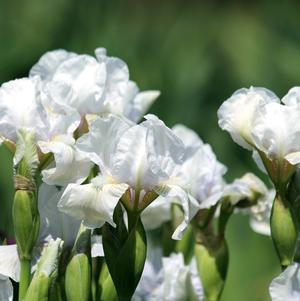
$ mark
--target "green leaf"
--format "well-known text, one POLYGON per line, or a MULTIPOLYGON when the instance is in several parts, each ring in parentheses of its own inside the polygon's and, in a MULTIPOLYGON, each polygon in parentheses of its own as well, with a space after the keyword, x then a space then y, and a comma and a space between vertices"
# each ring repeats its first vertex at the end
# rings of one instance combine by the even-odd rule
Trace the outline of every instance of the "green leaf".
POLYGON ((103 244, 106 262, 111 276, 115 285, 120 301, 129 301, 134 293, 142 274, 146 258, 147 244, 145 231, 139 216, 137 217, 135 222, 131 228, 132 229, 128 232, 125 226, 121 207, 119 204, 115 211, 114 218, 117 225, 116 229, 107 223, 103 227, 102 234, 103 232, 103 244))

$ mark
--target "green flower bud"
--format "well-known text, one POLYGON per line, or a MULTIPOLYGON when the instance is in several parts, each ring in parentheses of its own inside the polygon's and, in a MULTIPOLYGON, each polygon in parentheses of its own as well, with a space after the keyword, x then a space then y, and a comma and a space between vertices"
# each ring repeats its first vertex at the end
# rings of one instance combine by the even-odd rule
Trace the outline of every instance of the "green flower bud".
POLYGON ((72 251, 72 256, 70 261, 67 267, 65 277, 65 287, 67 299, 69 301, 75 301, 77 300, 86 301, 90 300, 91 288, 91 252, 90 248, 91 244, 91 230, 87 229, 82 225, 81 226, 74 247, 72 251))
POLYGON ((195 255, 197 263, 198 271, 200 276, 204 291, 205 297, 205 301, 217 301, 219 300, 223 290, 228 268, 228 264, 229 258, 228 250, 226 242, 222 239, 213 246, 209 247, 203 244, 196 244, 195 249, 195 255))
POLYGON ((293 209, 290 203, 281 195, 277 192, 273 205, 271 215, 271 233, 274 245, 280 260, 282 267, 285 267, 292 263, 294 257, 298 234, 298 226, 296 218, 295 218, 293 209))
POLYGON ((36 271, 29 287, 27 291, 26 296, 24 301, 32 301, 36 300, 41 301, 47 301, 49 296, 49 291, 51 286, 53 282, 56 278, 58 273, 58 266, 63 244, 63 241, 58 238, 54 241, 50 241, 48 245, 44 249, 41 257, 38 263, 36 271))
POLYGON ((30 260, 31 256, 32 250, 36 242, 38 235, 40 223, 39 215, 37 207, 37 201, 35 193, 29 191, 21 190, 17 190, 15 194, 13 206, 13 214, 14 228, 20 259, 26 259, 30 260))

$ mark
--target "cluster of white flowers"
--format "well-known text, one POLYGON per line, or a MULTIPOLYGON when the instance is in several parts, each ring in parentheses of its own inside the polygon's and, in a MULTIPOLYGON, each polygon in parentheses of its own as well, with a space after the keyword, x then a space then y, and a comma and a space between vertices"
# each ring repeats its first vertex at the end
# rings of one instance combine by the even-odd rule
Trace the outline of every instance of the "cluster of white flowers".
POLYGON ((174 301, 188 300, 195 301, 204 301, 204 294, 202 285, 198 275, 196 264, 194 258, 189 265, 185 265, 183 255, 179 253, 177 254, 172 254, 168 257, 163 257, 157 265, 149 260, 146 261, 144 271, 138 287, 133 297, 133 301, 144 301, 142 300, 154 301, 158 300, 167 301, 171 300, 174 301))
MULTIPOLYGON (((107 56, 105 49, 100 48, 95 50, 96 58, 88 55, 80 55, 59 50, 46 53, 31 70, 28 77, 11 81, 3 84, 0 89, 0 139, 15 155, 15 165, 20 161, 19 148, 23 148, 17 134, 21 131, 33 133, 38 151, 38 165, 44 184, 39 188, 38 203, 41 220, 40 234, 34 250, 35 257, 39 259, 43 246, 58 238, 64 240, 64 248, 73 246, 81 222, 90 229, 100 228, 106 221, 115 227, 113 218, 114 210, 121 199, 124 207, 133 208, 142 214, 142 219, 147 230, 155 228, 171 218, 171 203, 180 204, 185 217, 175 230, 172 238, 180 239, 189 222, 200 209, 212 207, 221 199, 224 186, 223 176, 227 168, 218 162, 210 146, 203 143, 196 133, 181 125, 170 129, 155 115, 144 115, 150 106, 159 95, 158 91, 140 92, 135 82, 130 80, 127 65, 120 59, 107 56), (144 121, 138 123, 143 117, 144 121)), ((9 254, 10 258, 3 255, 4 260, 0 260, 0 273, 6 286, 8 277, 18 281, 20 269, 16 245, 0 246, 1 254, 9 254)), ((99 243, 99 238, 91 248, 94 256, 104 255, 99 243)))
MULTIPOLYGON (((121 59, 107 56, 105 48, 95 50, 96 57, 58 50, 46 53, 31 70, 28 77, 4 83, 0 89, 0 141, 14 153, 14 163, 17 167, 25 153, 25 145, 21 133, 30 133, 34 138, 34 145, 37 149, 36 164, 43 181, 38 190, 38 209, 41 221, 38 239, 32 252, 32 272, 36 271, 33 281, 45 272, 47 276, 54 274, 62 252, 73 247, 82 224, 88 229, 100 229, 106 222, 113 227, 117 226, 114 214, 119 203, 124 213, 125 223, 129 229, 129 216, 132 211, 139 216, 146 230, 153 230, 172 219, 172 208, 180 206, 183 219, 174 226, 172 238, 179 241, 191 221, 212 212, 208 217, 213 218, 219 204, 226 201, 233 208, 245 211, 251 215, 250 223, 255 232, 270 235, 269 221, 274 191, 268 190, 261 180, 249 173, 227 185, 223 177, 227 168, 218 161, 210 145, 204 143, 195 132, 182 125, 175 125, 171 130, 155 114, 144 115, 160 93, 156 91, 140 92, 137 84, 129 79, 128 67, 121 59)), ((220 107, 218 113, 220 126, 229 132, 234 140, 243 147, 252 150, 261 167, 267 170, 275 186, 288 181, 300 160, 300 90, 294 88, 280 101, 272 92, 261 88, 240 89, 220 107)), ((173 254, 168 258, 163 258, 159 269, 147 260, 142 278, 133 300, 204 300, 204 294, 194 259, 190 265, 185 265, 182 254, 173 254)), ((12 286, 9 278, 18 282, 20 278, 20 252, 15 245, 1 245, 0 250, 0 300, 12 300, 12 286)), ((101 239, 95 230, 92 235, 91 257, 104 256, 101 239)), ((218 234, 213 238, 222 246, 224 237, 218 234)), ((196 220, 196 229, 201 232, 204 226, 196 220)), ((228 211, 222 220, 227 220, 232 211, 228 211)))

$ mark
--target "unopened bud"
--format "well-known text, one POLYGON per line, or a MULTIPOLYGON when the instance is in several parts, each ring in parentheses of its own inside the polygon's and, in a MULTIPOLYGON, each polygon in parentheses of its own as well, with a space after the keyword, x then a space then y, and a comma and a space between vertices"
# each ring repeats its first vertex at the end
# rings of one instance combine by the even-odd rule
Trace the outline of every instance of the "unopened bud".
POLYGON ((91 289, 91 230, 87 229, 82 225, 81 225, 78 236, 75 243, 72 253, 72 257, 67 267, 65 277, 65 287, 67 299, 69 301, 81 300, 82 301, 88 301, 90 297, 91 289))
POLYGON ((298 227, 297 223, 292 206, 284 197, 277 193, 275 197, 271 214, 271 235, 278 255, 281 263, 282 267, 286 267, 293 262, 297 242, 298 232, 298 227))
POLYGON ((58 273, 58 269, 59 259, 62 251, 63 243, 61 239, 57 238, 54 242, 54 240, 50 241, 48 245, 44 249, 41 257, 38 263, 36 271, 29 287, 24 301, 43 300, 48 300, 49 292, 52 283, 56 278, 58 273))
POLYGON ((13 214, 14 228, 20 259, 31 259, 32 250, 36 242, 38 236, 40 221, 37 206, 36 194, 34 192, 23 190, 17 190, 15 194, 13 206, 13 214))
POLYGON ((205 296, 205 300, 210 301, 215 301, 219 300, 224 287, 228 266, 229 257, 228 250, 226 242, 222 239, 213 246, 209 247, 203 244, 196 244, 195 249, 195 255, 197 263, 198 270, 203 287, 205 296))

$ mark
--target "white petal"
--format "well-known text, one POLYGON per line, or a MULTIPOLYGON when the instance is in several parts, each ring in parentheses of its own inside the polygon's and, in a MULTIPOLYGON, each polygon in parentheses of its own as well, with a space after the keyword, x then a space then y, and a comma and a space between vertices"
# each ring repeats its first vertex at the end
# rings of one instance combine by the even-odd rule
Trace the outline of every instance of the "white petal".
POLYGON ((64 51, 66 50, 58 49, 60 50, 49 51, 51 52, 46 52, 32 68, 30 71, 30 76, 39 76, 43 81, 51 80, 56 70, 61 63, 66 60, 76 55, 75 53, 64 51))
POLYGON ((255 232, 259 234, 267 236, 271 236, 271 232, 269 220, 267 221, 259 221, 253 218, 250 218, 250 226, 254 232, 255 232))
MULTIPOLYGON (((105 64, 100 64, 93 57, 86 55, 78 55, 63 62, 57 69, 52 80, 58 82, 62 82, 70 86, 70 88, 73 92, 73 97, 68 99, 70 107, 74 108, 82 115, 89 113, 100 113, 103 102, 101 99, 105 87, 107 72, 106 74, 105 64)), ((63 99, 59 99, 59 103, 63 103, 63 99)))
POLYGON ((290 164, 295 165, 299 164, 300 162, 300 151, 296 151, 296 152, 289 153, 289 154, 285 156, 285 158, 290 164))
POLYGON ((184 179, 186 184, 185 184, 189 192, 199 203, 202 208, 208 208, 216 204, 220 199, 222 195, 224 187, 224 182, 223 175, 226 173, 227 169, 224 165, 218 162, 216 157, 212 150, 211 146, 207 144, 199 146, 192 156, 186 158, 182 166, 182 176, 184 179))
POLYGON ((160 93, 159 91, 144 91, 139 93, 130 101, 125 109, 125 116, 131 120, 137 123, 148 110, 155 100, 159 97, 160 93))
POLYGON ((258 167, 263 173, 267 174, 267 171, 261 158, 258 152, 257 151, 253 151, 252 156, 253 159, 258 167))
POLYGON ((13 287, 11 281, 8 279, 10 278, 3 277, 1 274, 0 276, 0 300, 3 301, 13 301, 13 287))
POLYGON ((158 175, 162 178, 169 179, 170 177, 174 177, 178 176, 185 152, 185 148, 183 142, 159 119, 154 115, 145 115, 146 122, 145 120, 141 125, 147 129, 146 143, 147 157, 148 163, 152 173, 158 175))
POLYGON ((115 150, 112 166, 112 176, 120 182, 124 182, 129 184, 133 188, 139 191, 143 189, 147 190, 151 190, 155 186, 156 186, 159 180, 151 171, 148 164, 146 156, 146 131, 143 127, 136 125, 127 130, 122 136, 119 141, 115 150))
POLYGON ((253 147, 253 143, 251 135, 252 126, 254 117, 260 109, 260 107, 267 103, 274 102, 279 102, 279 99, 270 91, 266 89, 260 88, 256 88, 252 87, 249 89, 241 89, 237 91, 228 99, 222 104, 218 111, 219 126, 224 130, 228 131, 234 141, 243 147, 251 150, 253 147))
POLYGON ((157 191, 157 193, 173 202, 178 204, 182 206, 184 214, 184 219, 182 222, 176 229, 172 236, 172 238, 176 240, 180 240, 191 219, 193 218, 200 208, 200 207, 197 201, 190 195, 186 193, 183 189, 178 186, 172 185, 168 185, 170 186, 160 187, 157 191))
POLYGON ((249 199, 252 200, 259 197, 264 197, 268 192, 267 188, 265 185, 258 177, 251 173, 246 173, 244 176, 238 179, 235 179, 233 183, 226 186, 223 193, 223 197, 228 197, 233 205, 234 205, 241 200, 245 199, 249 199))
POLYGON ((203 142, 196 132, 185 126, 181 124, 176 124, 172 129, 175 134, 181 139, 186 147, 194 147, 198 149, 199 147, 203 145, 203 142))
POLYGON ((103 104, 101 111, 107 113, 112 113, 120 115, 124 114, 124 108, 126 103, 125 98, 127 97, 129 81, 129 71, 127 66, 125 62, 118 58, 106 56, 106 52, 102 49, 96 49, 96 56, 100 64, 105 64, 106 71, 106 75, 107 73, 104 92, 102 95, 101 100, 103 104))
POLYGON ((299 263, 294 263, 287 267, 286 270, 273 280, 271 284, 269 289, 272 301, 298 301, 300 298, 300 268, 299 263))
MULTIPOLYGON (((286 106, 276 103, 270 103, 262 107, 254 119, 252 131, 252 136, 255 144, 258 149, 263 152, 271 159, 283 160, 288 155, 300 151, 300 107, 286 106)), ((300 162, 298 154, 294 154, 286 158, 291 160, 291 164, 300 162)))
POLYGON ((96 118, 89 126, 89 132, 77 140, 76 145, 79 150, 88 156, 90 160, 96 164, 101 168, 101 172, 105 174, 112 165, 111 159, 115 152, 116 146, 120 138, 125 131, 133 125, 129 120, 113 115, 108 115, 110 116, 96 118))
POLYGON ((286 95, 282 98, 282 102, 286 105, 291 106, 298 106, 300 103, 300 87, 294 87, 290 89, 286 95))
POLYGON ((16 140, 16 129, 26 128, 28 130, 35 131, 38 135, 40 128, 41 130, 44 126, 41 116, 41 108, 38 97, 38 78, 24 78, 4 83, 0 89, 0 136, 15 142, 16 140))
POLYGON ((159 227, 164 223, 170 220, 171 220, 171 206, 170 201, 163 197, 159 197, 153 201, 142 213, 141 216, 142 222, 146 230, 151 230, 159 227))
POLYGON ((46 277, 50 277, 57 274, 58 272, 58 268, 60 256, 63 249, 64 242, 59 238, 55 239, 57 240, 51 240, 48 244, 44 246, 41 256, 41 257, 38 262, 37 265, 36 271, 33 277, 39 277, 40 275, 46 278, 46 277))
POLYGON ((39 189, 38 200, 38 204, 39 208, 41 225, 40 228, 39 239, 39 243, 48 242, 52 239, 61 238, 64 242, 66 247, 72 247, 75 241, 81 222, 74 218, 67 215, 63 213, 58 210, 57 205, 63 193, 64 189, 58 190, 55 186, 51 185, 42 184, 39 189))
POLYGON ((58 204, 59 209, 63 212, 83 221, 86 226, 90 228, 97 228, 102 226, 106 221, 112 225, 115 225, 113 221, 113 215, 114 209, 121 197, 129 186, 125 184, 108 184, 104 182, 106 180, 99 176, 93 179, 92 183, 83 185, 69 184, 63 194, 61 199, 58 204))
POLYGON ((39 145, 40 148, 43 153, 53 153, 55 161, 55 167, 51 167, 47 169, 42 171, 43 179, 44 182, 51 185, 57 185, 64 186, 70 183, 82 183, 86 178, 92 165, 86 157, 85 157, 75 149, 74 144, 75 141, 72 139, 66 139, 66 137, 61 137, 61 141, 57 140, 48 142, 40 142, 39 145))
POLYGON ((102 240, 102 236, 100 235, 92 235, 91 242, 91 255, 93 258, 96 257, 104 257, 104 253, 102 240))
POLYGON ((18 256, 17 247, 17 245, 2 245, 4 246, 0 246, 0 275, 1 275, 12 278, 13 280, 17 282, 19 281, 20 271, 20 264, 18 256))
POLYGON ((269 236, 271 235, 270 224, 270 219, 272 206, 275 196, 275 190, 271 189, 266 193, 259 198, 256 204, 257 205, 252 206, 248 209, 247 209, 250 215, 250 225, 253 231, 254 231, 260 234, 269 236))
POLYGON ((43 140, 49 140, 55 136, 65 134, 70 134, 72 135, 79 125, 81 120, 79 113, 73 108, 71 108, 68 104, 73 96, 73 92, 68 85, 62 82, 57 82, 51 81, 45 85, 41 93, 41 100, 43 104, 45 111, 43 118, 44 118, 45 126, 44 132, 45 132, 41 138, 43 140), (61 104, 60 100, 64 101, 61 104))

